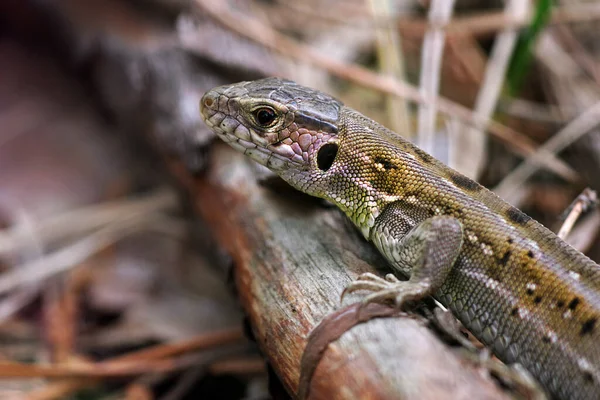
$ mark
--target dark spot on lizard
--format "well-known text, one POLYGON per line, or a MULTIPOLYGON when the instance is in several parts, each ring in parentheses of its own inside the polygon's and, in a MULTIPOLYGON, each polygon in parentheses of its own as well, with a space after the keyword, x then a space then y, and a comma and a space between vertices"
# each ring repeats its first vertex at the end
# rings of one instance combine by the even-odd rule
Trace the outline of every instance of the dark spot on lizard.
POLYGON ((514 307, 511 311, 511 315, 514 316, 516 316, 518 314, 519 310, 519 308, 518 307, 514 307))
POLYGON ((462 175, 453 173, 449 177, 451 181, 459 187, 465 190, 470 191, 479 191, 483 187, 476 182, 462 175))
POLYGON ((543 342, 546 343, 550 343, 550 338, 547 336, 543 336, 542 339, 543 342))
POLYGON ((508 238, 507 241, 508 244, 513 244, 514 242, 515 241, 511 238, 508 238))
POLYGON ((534 290, 532 288, 528 288, 527 287, 526 292, 528 295, 532 295, 534 294, 534 290))
POLYGON ((415 153, 422 162, 426 164, 431 164, 433 163, 435 159, 433 157, 422 150, 418 148, 415 147, 414 150, 415 153))
POLYGON ((462 217, 463 213, 463 209, 455 205, 445 205, 447 206, 442 206, 443 208, 443 214, 445 215, 449 215, 454 216, 458 218, 462 217))
POLYGON ((413 196, 417 198, 420 198, 422 192, 419 190, 415 190, 411 191, 408 191, 404 193, 404 198, 407 198, 413 196))
POLYGON ((526 269, 530 267, 529 263, 527 262, 522 262, 520 265, 521 268, 526 269))
POLYGON ((378 156, 374 158, 374 162, 382 165, 384 169, 389 170, 397 168, 391 160, 390 162, 390 160, 380 156, 378 156))
POLYGON ((575 310, 578 305, 580 302, 579 298, 576 297, 572 299, 568 306, 569 309, 574 310, 575 310))
POLYGON ((509 250, 507 250, 499 261, 501 265, 505 265, 507 264, 509 260, 511 255, 511 251, 509 250))
POLYGON ((489 278, 499 281, 503 281, 505 279, 503 276, 503 272, 502 268, 490 268, 488 272, 489 278))
POLYGON ((506 210, 506 214, 509 219, 516 224, 520 225, 524 225, 532 218, 527 215, 518 209, 514 207, 510 207, 506 210))
POLYGON ((527 256, 530 258, 534 258, 535 255, 534 255, 533 251, 529 250, 527 253, 527 256))
POLYGON ((534 299, 534 303, 538 304, 542 301, 542 297, 540 296, 536 296, 534 299))
POLYGON ((596 318, 591 318, 584 322, 581 328, 580 335, 581 336, 592 333, 595 327, 597 320, 596 318))
POLYGON ((593 377, 591 373, 586 371, 586 372, 583 373, 583 377, 586 383, 593 383, 593 377))
POLYGON ((558 308, 560 308, 564 307, 565 304, 563 300, 559 300, 556 305, 557 305, 558 308))

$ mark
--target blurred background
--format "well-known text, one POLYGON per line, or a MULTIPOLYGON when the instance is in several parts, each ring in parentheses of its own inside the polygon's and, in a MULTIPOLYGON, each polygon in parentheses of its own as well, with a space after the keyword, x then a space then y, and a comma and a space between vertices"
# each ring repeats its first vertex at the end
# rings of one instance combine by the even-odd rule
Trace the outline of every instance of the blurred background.
MULTIPOLYGON (((600 189, 600 56, 598 25, 600 2, 569 0, 419 0, 4 0, 0 2, 0 378, 0 398, 57 399, 184 399, 207 398, 251 399, 286 398, 254 344, 243 339, 244 316, 231 281, 231 260, 195 207, 209 193, 193 190, 194 182, 206 175, 215 139, 199 118, 198 103, 203 93, 216 85, 277 75, 326 91, 410 140, 464 174, 475 179, 550 228, 559 228, 564 211, 584 188, 600 189)), ((593 210, 580 220, 567 240, 596 260, 600 259, 598 242, 599 212, 593 210)))

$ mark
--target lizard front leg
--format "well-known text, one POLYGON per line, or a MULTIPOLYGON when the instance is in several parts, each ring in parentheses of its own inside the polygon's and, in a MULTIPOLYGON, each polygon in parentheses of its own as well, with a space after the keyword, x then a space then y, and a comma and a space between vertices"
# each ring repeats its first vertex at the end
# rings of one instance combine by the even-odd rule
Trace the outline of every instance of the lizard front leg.
POLYGON ((383 227, 374 231, 373 240, 395 269, 404 274, 410 276, 409 281, 400 281, 393 274, 388 274, 385 279, 369 273, 362 274, 345 289, 344 293, 353 292, 359 290, 365 290, 374 292, 363 299, 363 304, 393 300, 398 308, 408 301, 417 300, 432 294, 441 287, 453 266, 461 249, 463 240, 462 224, 456 218, 447 216, 434 216, 423 221, 401 236, 401 230, 394 227, 383 227))

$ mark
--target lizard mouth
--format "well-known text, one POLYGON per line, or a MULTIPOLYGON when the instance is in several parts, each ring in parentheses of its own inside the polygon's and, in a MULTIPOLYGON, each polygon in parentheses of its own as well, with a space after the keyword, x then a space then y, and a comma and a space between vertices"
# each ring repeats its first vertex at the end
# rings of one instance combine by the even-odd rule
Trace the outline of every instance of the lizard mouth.
POLYGON ((280 141, 270 144, 255 132, 233 116, 219 110, 218 103, 218 97, 220 94, 209 90, 203 97, 200 102, 200 115, 207 126, 222 140, 232 147, 253 159, 257 162, 276 172, 289 169, 291 165, 302 165, 302 162, 290 156, 289 151, 285 151, 286 146, 280 141))

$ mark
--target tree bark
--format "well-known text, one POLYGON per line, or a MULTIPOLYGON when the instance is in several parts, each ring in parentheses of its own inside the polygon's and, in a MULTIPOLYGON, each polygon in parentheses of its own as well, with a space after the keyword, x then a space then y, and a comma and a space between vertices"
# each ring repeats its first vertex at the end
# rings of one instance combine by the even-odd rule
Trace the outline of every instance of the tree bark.
MULTIPOLYGON (((214 149, 208 174, 196 182, 195 206, 213 229, 218 241, 232 254, 235 264, 235 279, 241 302, 249 318, 256 340, 288 391, 293 397, 298 390, 302 357, 310 332, 329 314, 340 308, 340 295, 345 287, 362 272, 377 272, 374 266, 385 266, 385 262, 373 247, 362 239, 338 210, 324 207, 302 194, 285 190, 275 191, 257 182, 257 165, 219 143, 214 149)), ((441 399, 495 399, 508 398, 491 379, 483 377, 475 366, 460 358, 429 329, 410 314, 402 314, 399 318, 374 319, 351 328, 328 346, 317 366, 310 385, 310 398, 345 399, 441 399)), ((348 295, 343 304, 358 301, 360 294, 348 295)))

